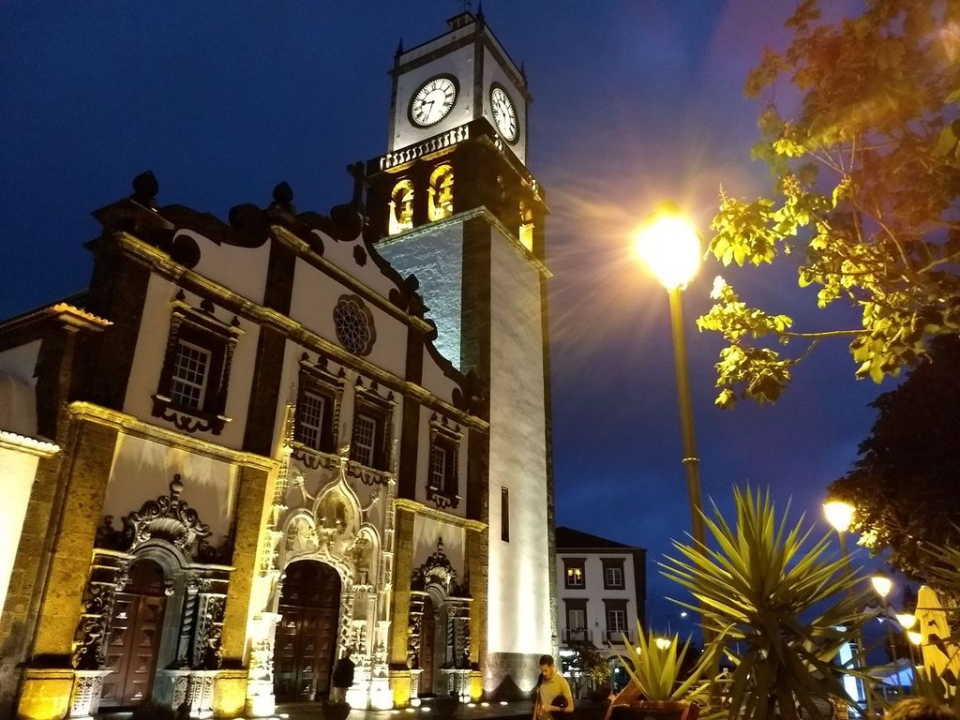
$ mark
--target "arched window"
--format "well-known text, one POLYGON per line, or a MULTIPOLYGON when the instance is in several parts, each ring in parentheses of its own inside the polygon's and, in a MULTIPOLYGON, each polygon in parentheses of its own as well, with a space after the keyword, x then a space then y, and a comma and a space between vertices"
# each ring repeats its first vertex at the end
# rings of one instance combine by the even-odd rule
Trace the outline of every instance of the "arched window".
POLYGON ((444 164, 437 167, 430 176, 429 199, 429 221, 439 220, 448 217, 453 214, 453 192, 454 176, 452 166, 444 164))
POLYGON ((413 211, 414 189, 410 180, 402 180, 395 186, 391 195, 390 206, 389 231, 391 235, 413 228, 413 211))

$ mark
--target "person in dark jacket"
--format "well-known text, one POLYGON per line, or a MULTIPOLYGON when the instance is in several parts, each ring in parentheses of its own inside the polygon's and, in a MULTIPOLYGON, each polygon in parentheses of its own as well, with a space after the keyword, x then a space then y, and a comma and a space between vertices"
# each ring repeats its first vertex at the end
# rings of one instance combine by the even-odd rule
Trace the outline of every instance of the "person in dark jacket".
POLYGON ((350 658, 353 652, 353 648, 347 648, 343 656, 337 661, 332 674, 332 683, 331 702, 339 704, 345 703, 346 690, 353 685, 354 677, 355 664, 350 658))

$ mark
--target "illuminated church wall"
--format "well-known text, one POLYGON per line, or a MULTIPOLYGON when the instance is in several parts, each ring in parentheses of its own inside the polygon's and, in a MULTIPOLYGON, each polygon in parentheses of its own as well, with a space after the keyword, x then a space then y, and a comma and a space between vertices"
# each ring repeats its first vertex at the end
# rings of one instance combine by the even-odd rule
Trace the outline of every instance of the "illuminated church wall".
POLYGON ((460 368, 461 335, 462 255, 462 225, 454 223, 436 225, 419 230, 415 236, 403 236, 381 243, 378 247, 382 255, 404 275, 414 274, 420 282, 420 287, 428 309, 426 316, 437 324, 437 339, 434 344, 444 357, 451 361, 455 367, 460 368))
MULTIPOLYGON (((489 510, 490 534, 490 600, 488 620, 488 652, 512 663, 514 654, 538 654, 551 651, 551 631, 549 591, 553 579, 548 550, 547 493, 543 347, 538 271, 524 259, 514 242, 492 227, 491 280, 491 369, 489 510), (500 541, 501 487, 509 487, 510 542, 500 541)), ((528 689, 537 678, 532 668, 526 668, 527 677, 514 677, 521 688, 528 689)))

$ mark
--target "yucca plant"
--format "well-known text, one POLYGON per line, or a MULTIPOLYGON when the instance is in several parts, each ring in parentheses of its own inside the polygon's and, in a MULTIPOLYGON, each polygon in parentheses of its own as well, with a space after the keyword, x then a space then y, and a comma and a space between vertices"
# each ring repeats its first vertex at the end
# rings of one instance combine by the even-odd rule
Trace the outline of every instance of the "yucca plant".
MULTIPOLYGON (((816 720, 829 718, 829 701, 834 699, 854 705, 842 686, 842 675, 851 672, 833 663, 841 647, 853 640, 870 615, 860 611, 867 603, 866 589, 855 593, 856 585, 865 585, 844 559, 830 559, 830 533, 809 544, 812 528, 803 528, 803 516, 794 526, 788 526, 787 512, 779 521, 768 491, 764 496, 749 489, 735 489, 736 524, 731 528, 714 504, 714 518, 703 516, 718 550, 674 542, 681 559, 669 557, 661 564, 664 575, 686 588, 703 604, 704 623, 716 633, 735 666, 729 685, 729 717, 748 720, 798 720, 802 715, 816 720)), ((680 603, 697 611, 698 606, 680 603)))
POLYGON ((652 629, 647 636, 638 623, 638 647, 634 648, 625 636, 626 655, 620 657, 633 683, 645 699, 651 701, 674 701, 691 700, 703 691, 702 677, 710 666, 714 649, 709 648, 703 653, 686 679, 680 679, 690 642, 688 638, 681 648, 677 634, 670 638, 658 637, 652 629))

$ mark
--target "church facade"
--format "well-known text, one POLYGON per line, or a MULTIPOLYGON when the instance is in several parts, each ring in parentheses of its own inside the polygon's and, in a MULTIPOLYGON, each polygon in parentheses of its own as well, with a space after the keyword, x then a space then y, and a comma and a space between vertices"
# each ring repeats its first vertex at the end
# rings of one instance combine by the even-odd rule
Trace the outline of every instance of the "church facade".
POLYGON ((9 581, 0 622, 0 704, 4 715, 50 720, 136 706, 147 701, 222 717, 272 715, 278 702, 317 700, 329 693, 332 664, 349 649, 358 669, 347 699, 355 707, 402 708, 434 693, 505 699, 534 687, 537 656, 556 647, 549 370, 543 191, 526 168, 528 82, 478 14, 451 18, 446 34, 395 56, 388 152, 353 168, 354 200, 323 215, 295 210, 292 188, 281 182, 268 206, 237 205, 226 222, 184 206, 159 204, 159 184, 150 172, 135 178, 132 195, 95 212, 103 232, 88 245, 96 262, 86 293, 0 324, 0 389, 16 387, 37 439, 12 517, 23 518, 6 553, 9 581))

